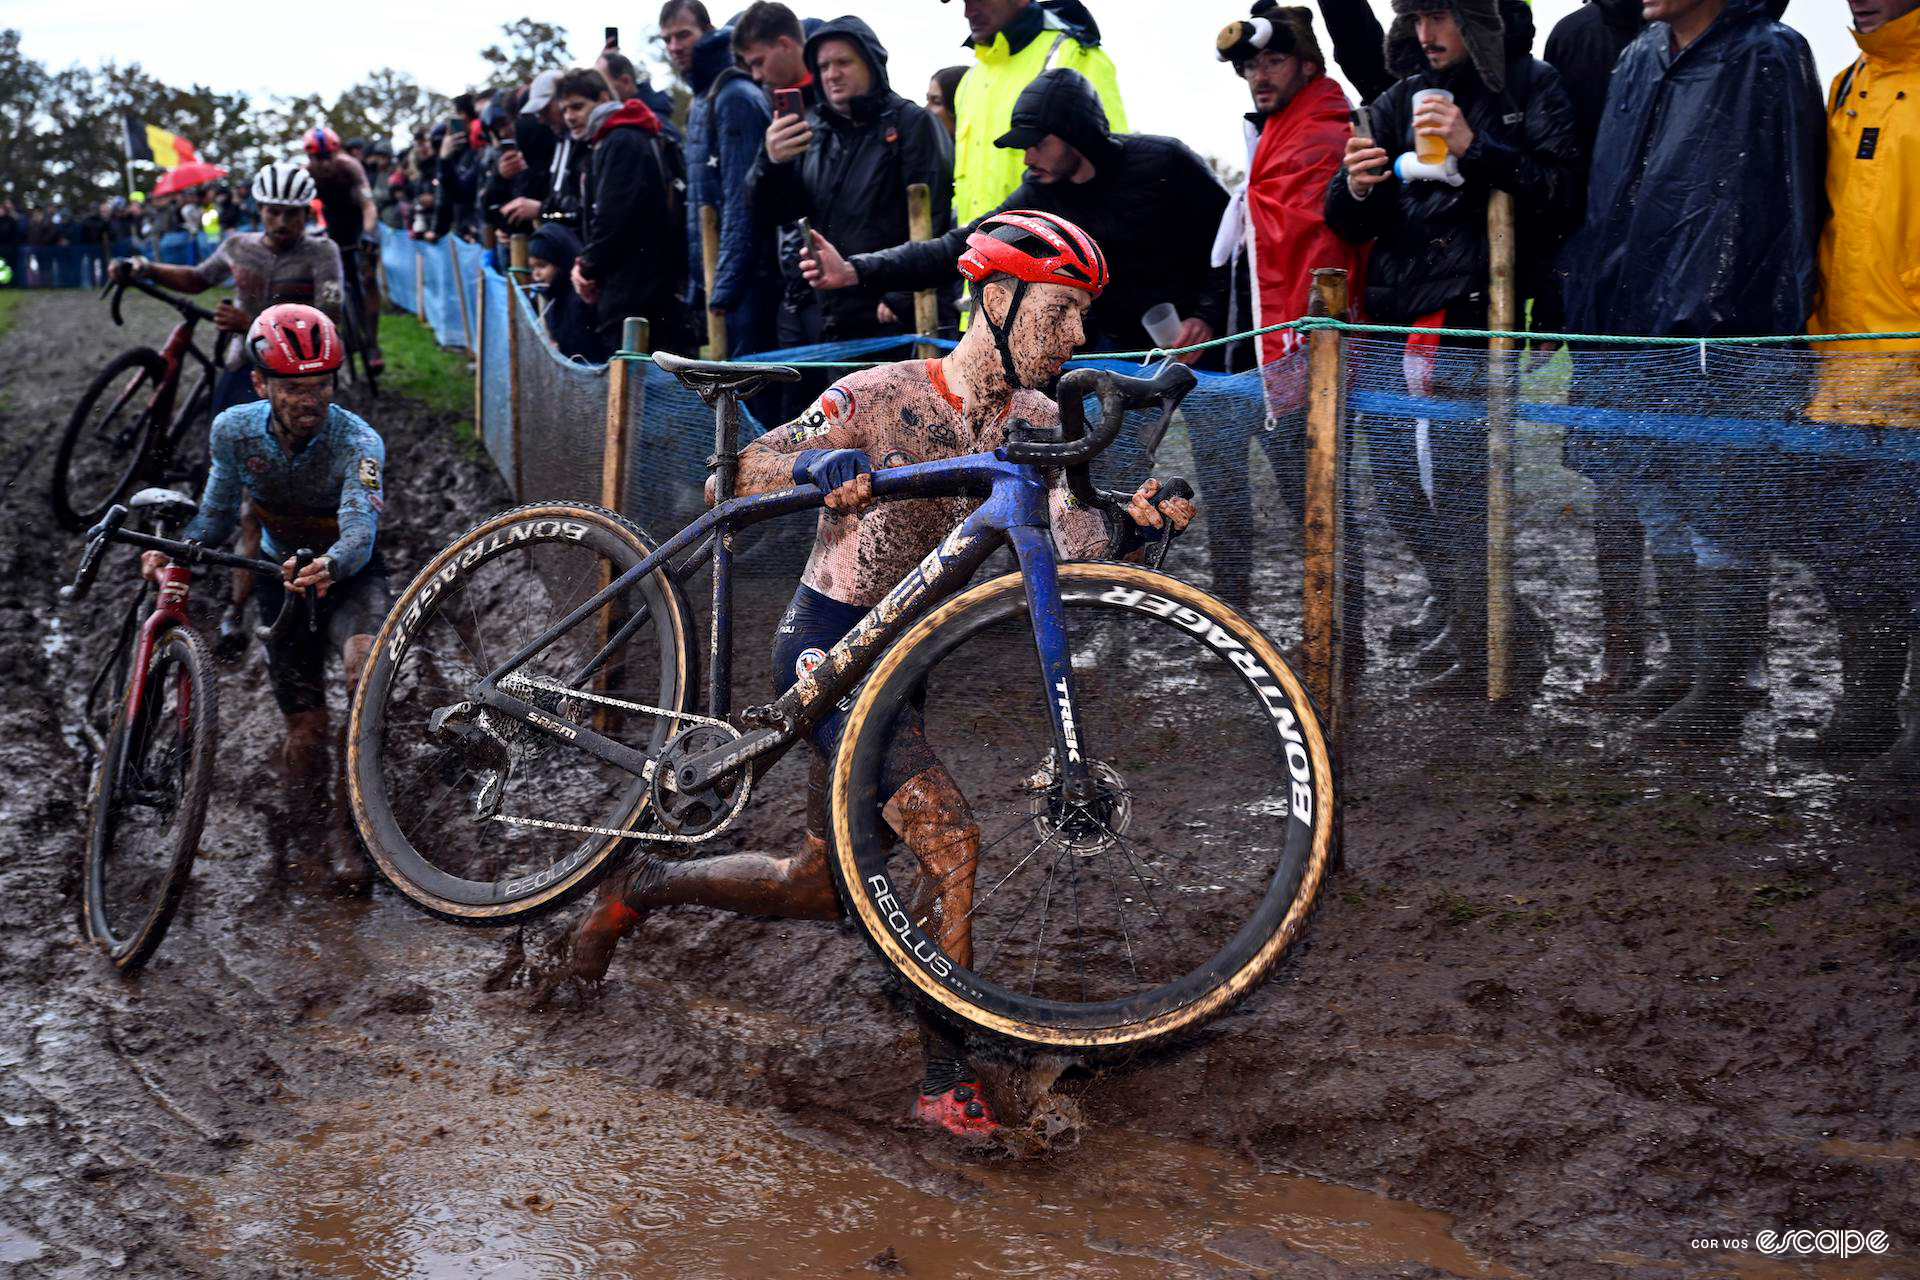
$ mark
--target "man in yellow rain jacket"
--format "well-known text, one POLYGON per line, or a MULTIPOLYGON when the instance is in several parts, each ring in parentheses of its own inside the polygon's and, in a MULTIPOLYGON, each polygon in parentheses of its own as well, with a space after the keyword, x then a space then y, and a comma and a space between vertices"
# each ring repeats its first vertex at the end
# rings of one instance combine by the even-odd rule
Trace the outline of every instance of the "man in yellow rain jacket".
MULTIPOLYGON (((1920 333, 1920 0, 1849 0, 1861 57, 1835 79, 1829 99, 1827 194, 1830 212, 1818 249, 1819 300, 1807 326, 1811 333, 1920 333)), ((1841 642, 1843 695, 1816 746, 1829 758, 1863 758, 1885 750, 1862 774, 1887 780, 1920 781, 1920 712, 1901 731, 1898 701, 1909 636, 1920 621, 1920 455, 1911 448, 1920 438, 1899 431, 1880 438, 1864 457, 1834 457, 1827 463, 1818 502, 1840 508, 1831 535, 1809 553, 1837 620, 1841 642)), ((1866 426, 1920 429, 1920 338, 1815 345, 1824 357, 1810 415, 1817 420, 1866 426)))
POLYGON ((1129 133, 1112 60, 1099 46, 1098 26, 1078 0, 963 0, 975 63, 961 80, 952 103, 956 121, 953 205, 955 225, 968 224, 996 208, 1020 185, 1023 177, 1023 152, 995 147, 996 140, 1010 129, 1013 107, 1022 90, 1043 72, 1057 67, 1075 70, 1091 81, 1106 113, 1112 134, 1129 133))

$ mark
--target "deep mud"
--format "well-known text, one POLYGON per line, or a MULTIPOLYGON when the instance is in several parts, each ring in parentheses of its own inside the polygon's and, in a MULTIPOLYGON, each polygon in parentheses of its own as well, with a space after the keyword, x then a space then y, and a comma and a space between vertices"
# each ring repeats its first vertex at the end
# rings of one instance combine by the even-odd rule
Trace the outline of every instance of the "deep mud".
MULTIPOLYGON (((1514 721, 1411 708, 1390 694, 1406 671, 1382 656, 1346 751, 1346 867, 1327 892, 1307 949, 1259 993, 1193 1042, 1146 1060, 1060 1075, 1041 1105, 1053 1149, 1021 1162, 958 1150, 902 1125, 917 1056, 905 1009, 855 935, 836 927, 675 911, 652 919, 624 949, 597 1004, 532 1013, 523 992, 481 990, 506 940, 426 919, 383 890, 368 904, 332 900, 299 849, 282 865, 264 841, 277 722, 256 660, 222 678, 225 758, 193 889, 155 963, 122 981, 77 939, 77 865, 87 772, 70 705, 110 605, 57 613, 54 597, 78 550, 46 511, 52 432, 95 365, 122 341, 88 296, 36 297, 0 346, 0 676, 0 850, 0 1272, 23 1277, 632 1275, 1535 1276, 1797 1275, 1798 1264, 1689 1244, 1787 1226, 1888 1231, 1893 1251, 1817 1269, 1831 1276, 1920 1276, 1919 831, 1897 805, 1776 764, 1762 732, 1816 712, 1831 683, 1832 642, 1791 571, 1776 584, 1788 660, 1814 671, 1731 762, 1636 761, 1618 735, 1569 710, 1590 651, 1568 634, 1542 710, 1514 721)), ((508 497, 480 454, 431 413, 383 402, 375 419, 390 447, 389 557, 399 575, 508 497)), ((798 837, 802 766, 789 759, 774 772, 749 831, 769 848, 798 837)), ((741 686, 766 678, 759 636, 787 584, 748 579, 741 686)), ((1003 1106, 1019 1112, 1060 1063, 997 1071, 1003 1106)), ((1523 530, 1525 563, 1550 573, 1556 525, 1523 530)), ((1529 583, 1591 605, 1579 575, 1529 583)), ((138 304, 130 330, 160 336, 166 315, 138 304)), ((1376 628, 1411 608, 1381 583, 1376 628)), ((1278 564, 1265 577, 1275 600, 1293 592, 1278 564)))

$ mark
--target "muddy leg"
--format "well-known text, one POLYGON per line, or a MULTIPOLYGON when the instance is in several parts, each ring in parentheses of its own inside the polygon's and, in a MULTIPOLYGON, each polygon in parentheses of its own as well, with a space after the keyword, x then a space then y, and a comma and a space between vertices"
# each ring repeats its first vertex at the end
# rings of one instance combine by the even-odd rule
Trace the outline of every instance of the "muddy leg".
POLYGON ((279 753, 279 765, 284 784, 277 820, 272 825, 272 838, 284 853, 298 851, 301 838, 312 831, 312 816, 317 806, 324 806, 328 803, 329 753, 329 719, 327 711, 323 709, 287 713, 286 718, 286 736, 279 753))
MULTIPOLYGON (((229 601, 218 624, 214 645, 215 655, 223 661, 235 661, 246 652, 251 637, 246 624, 246 607, 253 595, 256 578, 251 571, 236 570, 231 575, 229 601)), ((242 504, 235 554, 255 558, 259 557, 261 540, 259 521, 249 501, 242 504)))

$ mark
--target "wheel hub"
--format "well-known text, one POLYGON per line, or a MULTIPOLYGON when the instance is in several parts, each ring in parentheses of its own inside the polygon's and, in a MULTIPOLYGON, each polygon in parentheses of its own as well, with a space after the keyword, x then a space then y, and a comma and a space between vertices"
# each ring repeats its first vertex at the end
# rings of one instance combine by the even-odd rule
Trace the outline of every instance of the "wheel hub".
POLYGON ((1089 802, 1073 802, 1066 799, 1064 783, 1051 750, 1038 770, 1027 781, 1033 827, 1044 841, 1058 841, 1074 856, 1091 859, 1115 847, 1131 823, 1131 800, 1125 781, 1116 769, 1104 761, 1089 761, 1087 768, 1095 795, 1089 802))

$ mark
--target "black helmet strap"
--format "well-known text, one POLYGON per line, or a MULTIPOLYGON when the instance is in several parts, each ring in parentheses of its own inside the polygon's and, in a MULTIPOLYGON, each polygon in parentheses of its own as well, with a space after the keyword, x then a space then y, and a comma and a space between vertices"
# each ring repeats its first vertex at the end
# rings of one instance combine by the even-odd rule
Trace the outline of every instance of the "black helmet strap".
POLYGON ((1029 282, 1022 279, 1015 279, 1004 322, 1000 324, 994 323, 986 307, 983 287, 980 298, 980 317, 992 333, 1009 386, 1017 390, 1022 386, 1010 348, 1009 337, 1029 282))

